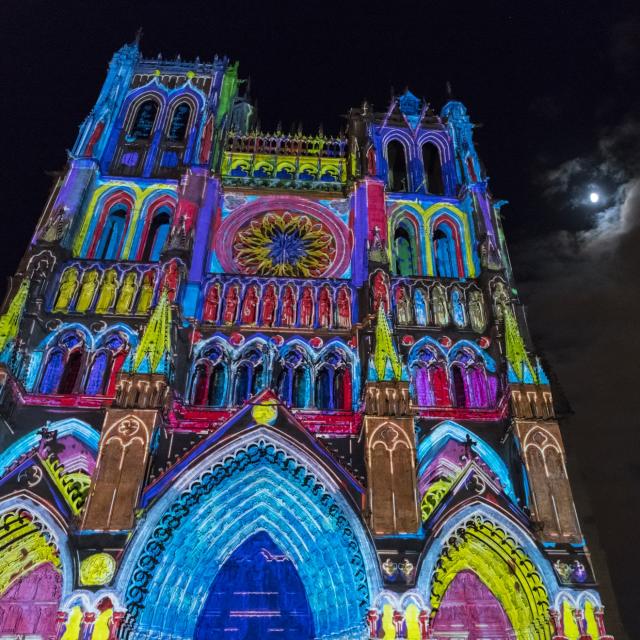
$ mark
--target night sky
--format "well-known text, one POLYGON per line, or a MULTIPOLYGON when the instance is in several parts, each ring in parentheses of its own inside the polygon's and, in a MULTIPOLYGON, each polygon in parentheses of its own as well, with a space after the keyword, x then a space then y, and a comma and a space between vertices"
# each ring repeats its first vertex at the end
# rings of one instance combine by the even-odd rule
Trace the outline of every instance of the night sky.
MULTIPOLYGON (((559 385, 556 393, 567 415, 562 427, 581 520, 596 559, 607 605, 607 578, 601 567, 606 557, 622 617, 630 637, 639 637, 640 555, 638 536, 640 497, 640 425, 637 380, 640 370, 640 288, 636 283, 640 257, 640 2, 575 2, 365 2, 221 2, 47 2, 3 0, 0 7, 2 66, 2 186, 4 233, 0 234, 0 268, 3 278, 14 271, 48 195, 51 179, 46 173, 62 169, 78 127, 96 100, 111 54, 143 27, 143 55, 209 60, 217 53, 240 61, 240 77, 250 77, 263 129, 303 124, 305 131, 337 132, 344 122, 340 115, 366 98, 379 110, 387 108, 392 88, 399 94, 406 86, 440 110, 448 81, 477 124, 476 142, 495 196, 510 201, 503 210, 516 278, 527 308, 531 333, 559 385), (602 194, 598 206, 587 201, 591 190, 602 194)), ((608 630, 623 637, 612 610, 608 630)))

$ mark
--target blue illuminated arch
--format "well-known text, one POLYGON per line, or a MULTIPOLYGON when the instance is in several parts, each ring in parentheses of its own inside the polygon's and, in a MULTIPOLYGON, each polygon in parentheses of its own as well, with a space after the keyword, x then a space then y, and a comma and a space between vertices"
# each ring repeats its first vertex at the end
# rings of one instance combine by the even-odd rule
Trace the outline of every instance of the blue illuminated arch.
MULTIPOLYGON (((97 455, 99 437, 99 433, 86 423, 76 419, 72 418, 46 424, 48 431, 56 432, 58 439, 70 435, 75 437, 97 455)), ((40 430, 43 427, 39 427, 13 443, 0 453, 0 476, 18 459, 23 455, 28 453, 38 447, 41 439, 40 430)))
POLYGON ((136 534, 123 561, 117 581, 119 589, 124 592, 128 614, 124 638, 139 637, 149 630, 179 637, 193 637, 197 617, 205 603, 207 594, 225 560, 255 531, 265 531, 279 549, 290 558, 300 577, 312 612, 315 637, 353 638, 362 636, 367 608, 381 587, 377 558, 372 542, 354 509, 341 492, 336 478, 310 454, 274 429, 259 427, 206 458, 176 481, 149 511, 136 534))
POLYGON ((494 449, 485 442, 476 434, 455 422, 451 421, 444 421, 436 426, 434 430, 419 443, 417 452, 418 470, 418 478, 425 472, 428 466, 451 438, 464 444, 469 436, 475 443, 472 447, 497 476, 506 494, 516 503, 516 498, 507 466, 494 449))
POLYGON ((460 349, 467 348, 473 351, 483 362, 487 371, 493 373, 496 371, 496 365, 494 360, 482 349, 476 344, 468 340, 461 340, 452 345, 448 352, 448 359, 450 363, 454 360, 460 349))

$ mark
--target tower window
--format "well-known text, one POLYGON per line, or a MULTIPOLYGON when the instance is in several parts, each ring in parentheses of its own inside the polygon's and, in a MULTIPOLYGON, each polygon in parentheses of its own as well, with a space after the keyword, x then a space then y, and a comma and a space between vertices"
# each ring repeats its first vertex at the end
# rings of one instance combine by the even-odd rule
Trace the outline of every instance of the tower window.
POLYGON ((127 211, 124 207, 120 206, 111 210, 108 215, 94 257, 97 259, 114 260, 119 257, 120 249, 126 227, 127 217, 127 211))
POLYGON ((150 138, 152 132, 158 109, 158 103, 154 100, 148 99, 139 106, 131 128, 130 135, 137 140, 150 138))
POLYGON ((439 149, 432 143, 425 143, 422 148, 422 155, 426 188, 427 192, 436 195, 444 195, 444 188, 442 170, 439 149))
POLYGON ((408 192, 408 185, 407 162, 404 146, 397 140, 392 140, 387 146, 388 180, 388 186, 391 192, 408 192))
POLYGON ((396 275, 405 276, 412 276, 417 275, 417 261, 415 236, 410 226, 404 223, 400 223, 396 228, 394 235, 394 241, 395 267, 396 275))
POLYGON ((170 230, 170 225, 171 221, 170 214, 166 212, 160 212, 155 215, 151 223, 145 244, 142 256, 142 261, 146 262, 159 260, 170 230))
POLYGON ((191 112, 191 107, 186 103, 181 103, 174 109, 168 133, 168 139, 175 142, 184 140, 187 132, 187 127, 191 112))
POLYGON ((457 241, 452 227, 448 224, 439 224, 433 234, 433 243, 435 258, 435 275, 439 277, 455 278, 460 277, 458 266, 458 260, 457 241))

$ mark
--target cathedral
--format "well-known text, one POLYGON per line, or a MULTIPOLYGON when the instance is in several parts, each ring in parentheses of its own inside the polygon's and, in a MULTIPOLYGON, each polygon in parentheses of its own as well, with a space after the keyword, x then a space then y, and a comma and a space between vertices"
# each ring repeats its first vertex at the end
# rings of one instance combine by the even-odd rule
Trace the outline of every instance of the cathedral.
POLYGON ((370 640, 610 640, 589 554, 576 514, 549 380, 530 340, 500 221, 504 200, 495 199, 474 144, 474 126, 464 105, 451 97, 439 110, 407 90, 379 107, 366 102, 347 110, 345 132, 263 131, 238 64, 217 56, 210 62, 143 58, 137 41, 114 53, 102 88, 54 184, 29 245, 10 282, 0 319, 0 639, 122 640, 370 640))

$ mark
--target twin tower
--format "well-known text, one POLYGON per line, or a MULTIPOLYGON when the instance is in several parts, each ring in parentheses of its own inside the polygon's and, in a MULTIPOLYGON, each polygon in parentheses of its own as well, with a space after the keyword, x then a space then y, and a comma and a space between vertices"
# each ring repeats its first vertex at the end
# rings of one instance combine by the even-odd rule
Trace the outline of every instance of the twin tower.
POLYGON ((212 62, 146 59, 134 43, 115 53, 98 100, 82 125, 65 169, 56 180, 30 244, 12 279, 0 322, 0 549, 0 636, 65 640, 312 639, 607 639, 601 602, 573 503, 549 382, 531 344, 510 266, 499 214, 473 143, 473 126, 462 103, 450 99, 439 112, 407 90, 380 111, 367 102, 349 111, 345 135, 263 132, 237 66, 224 57, 212 62))

